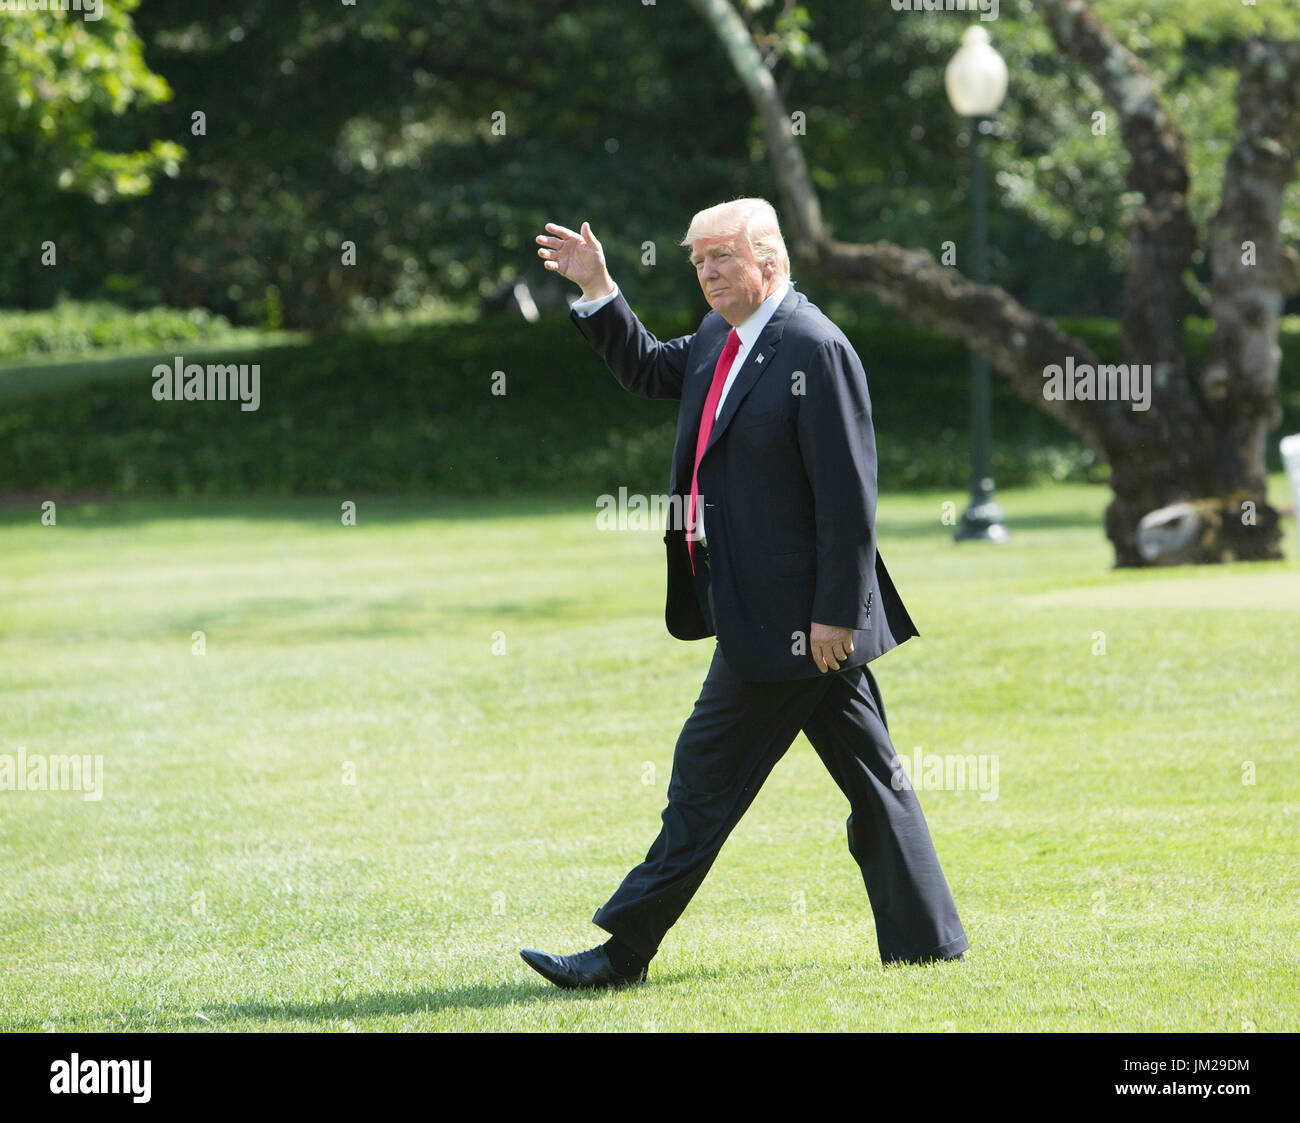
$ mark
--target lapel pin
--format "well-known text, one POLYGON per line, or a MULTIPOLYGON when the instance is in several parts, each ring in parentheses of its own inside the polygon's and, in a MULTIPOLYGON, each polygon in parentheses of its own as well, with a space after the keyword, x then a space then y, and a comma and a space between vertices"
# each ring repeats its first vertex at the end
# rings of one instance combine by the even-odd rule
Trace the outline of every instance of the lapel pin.
POLYGON ((764 356, 760 353, 756 358, 756 364, 761 364, 764 360, 764 356))

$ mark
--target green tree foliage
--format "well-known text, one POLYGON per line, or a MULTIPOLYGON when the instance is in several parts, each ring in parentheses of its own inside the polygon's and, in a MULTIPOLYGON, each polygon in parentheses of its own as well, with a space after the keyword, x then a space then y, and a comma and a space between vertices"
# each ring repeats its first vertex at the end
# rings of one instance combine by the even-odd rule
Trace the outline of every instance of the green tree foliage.
MULTIPOLYGON (((945 239, 961 240, 968 230, 969 145, 944 91, 944 69, 977 14, 906 12, 844 0, 808 4, 812 40, 824 51, 825 67, 777 66, 788 107, 808 113, 806 151, 829 224, 838 236, 851 241, 887 240, 936 252, 945 239)), ((1115 114, 1090 78, 1062 57, 1029 0, 1002 0, 997 20, 983 22, 1009 69, 1009 91, 985 149, 994 175, 990 217, 992 278, 1032 308, 1116 314, 1129 208, 1138 205, 1123 189, 1129 165, 1115 114)), ((1202 228, 1218 205, 1222 169, 1235 135, 1233 49, 1254 32, 1300 39, 1300 4, 1264 0, 1252 5, 1233 0, 1095 0, 1092 8, 1154 74, 1188 146, 1192 219, 1202 228)), ((1289 196, 1283 235, 1300 236, 1300 189, 1297 183, 1289 196)), ((1201 259, 1197 276, 1209 279, 1201 259)))
MULTIPOLYGON (((152 0, 139 15, 149 59, 177 90, 176 101, 145 118, 142 128, 184 138, 190 153, 185 176, 123 212, 106 244, 116 271, 141 273, 177 303, 201 302, 235 317, 254 320, 271 284, 280 291, 286 325, 329 326, 349 307, 381 302, 410 310, 435 296, 472 303, 524 269, 545 287, 549 279, 534 270, 532 236, 548 216, 587 209, 593 221, 626 225, 619 265, 681 295, 680 279, 641 264, 641 241, 654 241, 662 253, 675 254, 686 204, 735 183, 738 164, 771 189, 762 155, 746 157, 741 92, 712 98, 719 112, 702 115, 699 104, 725 72, 705 29, 687 9, 565 0, 522 5, 504 0, 450 0, 430 6, 403 0, 344 6, 231 1, 214 14, 181 0, 152 0), (196 108, 208 112, 207 136, 188 138, 188 116, 196 108), (343 242, 356 243, 356 265, 343 264, 343 242), (654 173, 672 178, 659 189, 646 188, 654 173), (126 232, 149 230, 148 244, 126 232)), ((555 282, 550 295, 558 305, 565 287, 555 282)))
MULTIPOLYGON (((593 223, 639 306, 696 314, 704 309, 675 246, 692 210, 723 198, 776 192, 753 110, 711 31, 686 4, 590 0, 439 0, 370 0, 355 5, 227 0, 219 8, 180 0, 151 0, 133 15, 149 64, 177 93, 168 103, 136 96, 135 112, 117 119, 123 146, 149 154, 150 137, 166 137, 189 151, 183 177, 161 180, 150 196, 110 209, 74 202, 65 217, 82 251, 68 276, 77 295, 101 296, 93 269, 108 269, 179 304, 204 304, 243 322, 263 322, 279 308, 287 326, 330 326, 351 308, 417 308, 438 299, 473 304, 520 274, 555 308, 567 290, 535 261, 531 239, 546 219, 593 223), (195 111, 207 114, 206 136, 190 133, 195 111), (356 264, 343 263, 343 242, 356 245, 356 264)), ((804 4, 751 0, 743 6, 791 108, 806 114, 805 147, 831 228, 845 240, 889 240, 933 251, 968 234, 968 176, 964 130, 943 93, 943 69, 976 13, 895 13, 886 1, 820 0, 804 4)), ((1010 91, 987 151, 995 174, 991 221, 993 278, 1027 304, 1049 312, 1115 313, 1128 198, 1123 188, 1127 162, 1116 120, 1087 76, 1062 59, 1028 0, 1002 0, 998 20, 985 23, 1011 70, 1010 91), (1097 132, 1093 112, 1105 113, 1106 132, 1097 132)), ((1248 33, 1300 35, 1300 5, 1271 0, 1097 0, 1096 11, 1154 71, 1188 143, 1194 219, 1202 223, 1217 204, 1219 179, 1233 133, 1231 50, 1248 33)), ((1286 230, 1300 229, 1300 193, 1292 192, 1286 230)), ((836 295, 809 289, 813 298, 835 311, 836 295)), ((104 24, 132 9, 106 5, 104 24)))
POLYGON ((0 283, 9 302, 27 302, 39 286, 41 243, 50 239, 59 248, 59 195, 68 192, 99 203, 145 194, 160 174, 176 176, 184 150, 171 140, 128 140, 118 124, 126 114, 170 97, 166 81, 148 69, 130 16, 140 0, 118 0, 100 5, 98 19, 87 19, 77 11, 0 11, 0 110, 5 124, 0 133, 0 218, 13 251, 0 262, 0 283))

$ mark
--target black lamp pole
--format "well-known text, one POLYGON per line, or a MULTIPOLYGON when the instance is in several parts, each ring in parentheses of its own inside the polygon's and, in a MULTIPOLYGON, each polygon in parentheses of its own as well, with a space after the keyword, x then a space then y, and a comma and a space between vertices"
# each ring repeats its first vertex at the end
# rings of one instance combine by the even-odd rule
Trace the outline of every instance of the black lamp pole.
MULTIPOLYGON (((1003 523, 1004 513, 995 500, 991 461, 991 390, 989 366, 972 347, 969 351, 970 368, 972 484, 969 505, 962 515, 955 541, 976 540, 998 542, 1006 541, 1009 535, 1003 523)), ((981 144, 980 117, 969 117, 969 125, 972 153, 972 215, 973 239, 970 274, 973 281, 980 285, 987 281, 986 177, 981 144)))

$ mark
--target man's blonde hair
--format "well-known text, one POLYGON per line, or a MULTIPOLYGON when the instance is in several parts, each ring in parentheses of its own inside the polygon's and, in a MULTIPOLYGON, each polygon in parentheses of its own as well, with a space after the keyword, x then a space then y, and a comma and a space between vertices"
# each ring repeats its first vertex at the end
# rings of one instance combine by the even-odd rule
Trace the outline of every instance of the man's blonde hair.
POLYGON ((681 245, 690 249, 696 241, 703 239, 741 237, 747 242, 754 257, 760 264, 775 260, 779 274, 790 276, 790 261, 775 210, 764 198, 742 198, 718 204, 695 213, 681 245))

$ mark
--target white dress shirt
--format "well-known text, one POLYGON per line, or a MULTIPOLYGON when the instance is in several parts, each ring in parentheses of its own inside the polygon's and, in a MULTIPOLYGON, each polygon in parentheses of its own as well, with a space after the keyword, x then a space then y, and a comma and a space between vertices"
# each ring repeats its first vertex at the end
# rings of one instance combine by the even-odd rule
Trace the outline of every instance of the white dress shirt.
MULTIPOLYGON (((753 347, 777 308, 785 297, 790 286, 788 280, 783 279, 776 290, 743 322, 735 328, 739 339, 739 348, 727 375, 715 412, 715 423, 719 416, 726 398, 753 347)), ((572 310, 580 316, 587 317, 611 301, 618 295, 619 290, 616 283, 614 290, 602 297, 591 300, 579 299, 571 305, 572 310)), ((703 510, 697 513, 700 538, 705 540, 703 510)))

